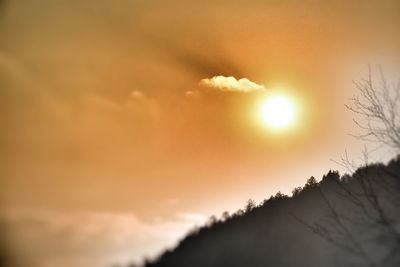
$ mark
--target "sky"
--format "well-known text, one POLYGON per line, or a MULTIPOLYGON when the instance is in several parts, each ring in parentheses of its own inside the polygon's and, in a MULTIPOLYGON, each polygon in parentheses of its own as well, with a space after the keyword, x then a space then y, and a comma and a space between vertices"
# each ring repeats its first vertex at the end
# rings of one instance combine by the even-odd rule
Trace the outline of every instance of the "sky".
POLYGON ((258 0, 203 1, 153 0, 91 0, 77 1, 55 0, 0 0, 0 140, 1 144, 0 157, 0 247, 13 266, 52 267, 100 267, 155 256, 167 247, 173 246, 190 229, 205 222, 210 215, 240 209, 250 197, 258 202, 279 191, 289 194, 294 187, 301 186, 312 175, 319 178, 330 169, 341 169, 335 162, 346 151, 356 159, 364 145, 349 135, 358 131, 352 122, 353 116, 344 106, 356 92, 352 81, 368 76, 368 65, 377 74, 380 66, 388 78, 396 82, 400 61, 400 2, 396 0, 365 1, 317 0, 292 1, 258 0), (286 94, 297 104, 296 120, 292 127, 277 132, 260 123, 259 106, 266 94, 286 94))

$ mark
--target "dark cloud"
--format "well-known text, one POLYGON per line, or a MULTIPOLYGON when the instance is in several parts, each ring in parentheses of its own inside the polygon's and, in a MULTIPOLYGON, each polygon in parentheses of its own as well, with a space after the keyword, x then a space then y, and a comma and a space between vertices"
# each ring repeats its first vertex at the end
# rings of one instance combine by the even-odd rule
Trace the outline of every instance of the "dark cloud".
POLYGON ((203 55, 191 50, 180 47, 173 48, 168 48, 167 50, 169 55, 185 68, 191 70, 194 74, 208 77, 209 76, 214 76, 219 75, 228 76, 243 77, 243 74, 239 67, 228 59, 222 51, 218 52, 212 49, 210 49, 207 55, 203 55))
MULTIPOLYGON (((221 46, 219 46, 217 39, 214 44, 204 43, 202 49, 196 49, 195 46, 189 47, 183 44, 183 39, 179 36, 173 40, 169 37, 161 33, 152 35, 148 34, 144 34, 140 40, 148 47, 155 50, 163 60, 175 62, 177 65, 191 73, 197 77, 212 76, 220 75, 242 77, 243 73, 239 65, 232 61, 221 46)), ((198 42, 203 43, 206 37, 199 33, 193 35, 193 43, 198 42)), ((210 32, 211 40, 213 35, 210 32)))

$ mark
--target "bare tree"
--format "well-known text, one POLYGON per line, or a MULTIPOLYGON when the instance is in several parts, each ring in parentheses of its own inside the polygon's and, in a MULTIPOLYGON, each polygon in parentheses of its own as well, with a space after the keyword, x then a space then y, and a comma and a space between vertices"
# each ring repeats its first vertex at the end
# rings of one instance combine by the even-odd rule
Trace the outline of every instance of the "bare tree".
MULTIPOLYGON (((370 173, 373 168, 369 168, 369 153, 365 151, 363 165, 361 170, 346 154, 339 163, 342 167, 346 168, 348 172, 353 173, 351 181, 342 180, 338 181, 334 198, 342 198, 351 208, 351 212, 347 212, 342 208, 336 208, 333 200, 328 198, 328 194, 320 189, 321 196, 327 208, 327 218, 318 222, 310 223, 303 223, 316 234, 337 247, 344 250, 363 260, 364 264, 370 266, 392 266, 394 260, 398 264, 400 252, 400 231, 399 227, 400 221, 400 168, 393 171, 382 168, 380 172, 370 173), (379 256, 374 257, 374 253, 370 253, 371 247, 383 251, 379 256), (385 236, 385 242, 380 241, 385 236)), ((368 78, 354 82, 359 94, 351 98, 351 104, 345 106, 358 117, 354 121, 361 132, 353 136, 364 141, 371 141, 388 148, 398 155, 400 151, 400 83, 390 85, 380 70, 380 82, 374 83, 370 69, 368 78)))
POLYGON ((359 94, 351 98, 351 104, 345 106, 360 118, 353 120, 362 132, 356 135, 357 138, 367 141, 372 141, 389 146, 391 148, 395 149, 398 154, 400 150, 400 82, 395 85, 388 82, 380 68, 380 81, 377 83, 374 82, 372 77, 371 70, 369 70, 368 78, 353 82, 359 94))

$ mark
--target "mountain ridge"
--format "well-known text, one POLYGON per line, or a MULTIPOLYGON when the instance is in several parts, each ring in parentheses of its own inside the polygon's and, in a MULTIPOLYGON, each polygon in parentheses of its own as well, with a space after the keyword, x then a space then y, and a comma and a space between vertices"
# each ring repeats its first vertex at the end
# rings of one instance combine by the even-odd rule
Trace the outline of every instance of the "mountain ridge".
MULTIPOLYGON (((358 218, 360 211, 350 194, 356 194, 364 189, 363 184, 369 183, 372 191, 381 196, 379 201, 384 204, 385 210, 396 222, 395 227, 398 231, 400 216, 398 205, 389 204, 400 196, 400 157, 398 156, 387 164, 377 163, 361 167, 352 174, 340 176, 337 171, 329 171, 318 183, 314 177, 309 178, 304 187, 298 187, 294 189, 290 197, 279 192, 274 196, 264 200, 260 205, 255 205, 254 201, 249 200, 244 208, 229 216, 225 212, 220 219, 212 217, 207 224, 188 233, 178 244, 175 248, 167 250, 154 260, 145 262, 144 267, 223 267, 228 266, 232 267, 285 266, 389 266, 400 266, 399 245, 394 243, 396 253, 390 260, 386 260, 386 251, 391 249, 392 243, 388 241, 381 242, 380 239, 387 240, 395 237, 386 233, 387 228, 382 228, 377 218, 377 226, 366 232, 363 217, 358 218), (348 228, 349 236, 357 241, 348 243, 340 241, 347 236, 341 236, 340 224, 344 224, 344 229, 348 228), (386 190, 381 184, 394 183, 394 192, 390 196, 382 197, 386 190), (343 217, 343 222, 333 220, 331 215, 336 213, 343 217), (344 223, 346 217, 357 223, 344 223), (361 244, 361 248, 357 255, 357 242, 361 244), (370 242, 364 241, 367 239, 375 240, 370 242)), ((372 206, 371 213, 375 212, 372 206)))

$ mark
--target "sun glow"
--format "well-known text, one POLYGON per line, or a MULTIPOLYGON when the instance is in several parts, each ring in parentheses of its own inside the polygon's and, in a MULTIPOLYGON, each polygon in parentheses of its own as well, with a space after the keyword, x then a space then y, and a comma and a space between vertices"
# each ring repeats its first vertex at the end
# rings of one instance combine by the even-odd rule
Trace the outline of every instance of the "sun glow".
POLYGON ((283 95, 275 95, 267 97, 261 104, 260 109, 261 121, 267 126, 272 129, 281 129, 286 128, 290 126, 294 123, 296 116, 296 110, 294 102, 289 98, 283 95))

